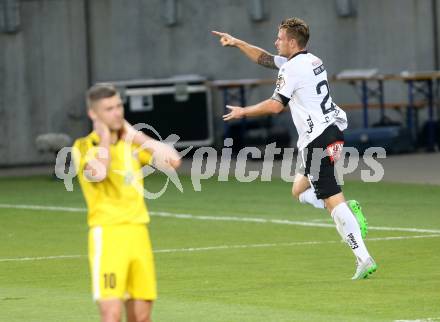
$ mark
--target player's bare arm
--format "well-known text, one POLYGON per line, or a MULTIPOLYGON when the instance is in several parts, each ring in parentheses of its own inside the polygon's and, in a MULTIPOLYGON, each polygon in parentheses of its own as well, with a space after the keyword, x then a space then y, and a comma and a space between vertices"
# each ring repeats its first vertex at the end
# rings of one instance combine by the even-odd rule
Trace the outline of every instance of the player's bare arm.
POLYGON ((98 147, 98 151, 96 155, 94 160, 89 161, 85 166, 85 174, 89 180, 99 182, 105 179, 107 175, 110 162, 110 156, 109 151, 112 138, 111 133, 108 127, 102 122, 98 118, 93 121, 93 126, 94 130, 99 137, 100 141, 98 147))
POLYGON ((226 105, 226 107, 230 110, 228 114, 223 115, 223 121, 229 121, 235 119, 240 119, 244 117, 254 117, 274 114, 278 114, 284 110, 284 106, 280 102, 273 99, 268 99, 266 100, 254 105, 246 107, 242 107, 226 105))
POLYGON ((250 59, 254 62, 262 66, 273 69, 278 69, 274 62, 274 56, 269 53, 263 49, 248 43, 240 39, 234 37, 229 34, 217 31, 212 31, 212 33, 220 38, 220 42, 222 46, 227 47, 234 47, 238 48, 250 59))
POLYGON ((262 52, 258 58, 257 63, 262 66, 273 69, 277 69, 279 68, 275 65, 274 56, 265 52, 262 52))

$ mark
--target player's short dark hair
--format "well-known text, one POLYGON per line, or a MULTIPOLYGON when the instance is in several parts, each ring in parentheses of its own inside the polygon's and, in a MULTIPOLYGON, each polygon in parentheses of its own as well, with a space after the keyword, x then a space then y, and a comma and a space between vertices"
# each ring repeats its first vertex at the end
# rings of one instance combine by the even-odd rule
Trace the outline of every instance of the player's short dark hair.
POLYGON ((285 29, 288 37, 296 40, 298 44, 301 48, 305 48, 308 42, 310 36, 309 32, 309 28, 307 24, 300 18, 293 17, 283 20, 279 26, 279 29, 285 29))
POLYGON ((109 98, 114 96, 118 94, 118 92, 116 88, 113 84, 107 83, 97 83, 89 88, 86 94, 86 100, 88 108, 91 108, 92 104, 95 102, 105 98, 109 98))

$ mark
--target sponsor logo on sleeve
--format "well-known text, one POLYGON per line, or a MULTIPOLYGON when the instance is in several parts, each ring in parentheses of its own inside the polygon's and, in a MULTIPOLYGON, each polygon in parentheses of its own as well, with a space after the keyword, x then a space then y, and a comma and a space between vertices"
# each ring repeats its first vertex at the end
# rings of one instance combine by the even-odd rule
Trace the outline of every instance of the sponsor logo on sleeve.
POLYGON ((285 83, 285 81, 283 76, 282 74, 278 76, 276 83, 276 90, 279 91, 284 87, 285 83))
POLYGON ((325 72, 325 68, 323 64, 321 64, 321 65, 313 69, 315 76, 316 76, 323 72, 324 70, 325 72))

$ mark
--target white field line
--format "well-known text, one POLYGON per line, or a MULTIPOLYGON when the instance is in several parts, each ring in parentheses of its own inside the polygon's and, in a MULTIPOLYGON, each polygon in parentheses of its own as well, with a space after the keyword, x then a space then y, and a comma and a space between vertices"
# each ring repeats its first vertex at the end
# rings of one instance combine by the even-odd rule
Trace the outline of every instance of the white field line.
POLYGON ((58 255, 56 256, 49 256, 29 257, 9 258, 0 258, 0 262, 6 262, 25 261, 35 261, 44 260, 63 259, 74 259, 79 258, 86 257, 86 255, 58 255))
POLYGON ((310 222, 328 222, 328 223, 332 222, 332 219, 330 218, 323 218, 319 219, 311 219, 310 222))
POLYGON ((412 320, 394 320, 394 322, 427 322, 436 321, 440 321, 440 317, 435 317, 437 318, 424 318, 412 320))
MULTIPOLYGON (((342 243, 342 241, 303 241, 301 242, 279 243, 249 244, 247 245, 224 245, 201 247, 182 248, 170 249, 161 249, 152 251, 155 253, 176 253, 197 252, 221 250, 240 249, 263 248, 271 248, 295 246, 310 245, 314 245, 331 244, 342 243)), ((0 258, 0 262, 14 262, 46 260, 61 259, 74 259, 86 257, 88 255, 58 255, 60 256, 32 257, 8 258, 0 258)), ((433 238, 440 237, 440 234, 436 234, 432 235, 401 236, 383 237, 366 239, 368 241, 378 241, 401 240, 410 239, 433 238)))
POLYGON ((74 207, 66 207, 50 206, 30 205, 24 205, 4 204, 0 204, 0 208, 16 209, 37 210, 56 211, 77 212, 86 212, 87 210, 86 208, 74 207))
MULTIPOLYGON (((305 226, 312 227, 335 228, 334 224, 319 223, 315 222, 303 221, 295 221, 284 219, 272 219, 258 218, 242 217, 220 216, 197 215, 185 214, 181 214, 162 212, 150 212, 151 216, 168 217, 183 219, 203 220, 222 221, 252 222, 255 223, 267 223, 288 225, 305 226)), ((431 233, 435 234, 440 233, 440 229, 430 229, 412 228, 390 227, 386 227, 368 226, 368 230, 391 231, 409 232, 426 233, 431 233)))
MULTIPOLYGON (((161 212, 150 211, 150 216, 166 217, 182 219, 221 221, 249 222, 256 223, 265 223, 300 226, 330 228, 334 228, 334 224, 328 223, 323 223, 307 221, 295 221, 284 219, 270 219, 260 218, 244 217, 222 216, 198 215, 161 212)), ((0 204, 0 208, 18 209, 35 210, 56 211, 79 212, 86 212, 86 208, 66 207, 49 206, 29 205, 0 204)), ((369 226, 369 230, 388 231, 413 232, 418 233, 428 233, 435 234, 440 233, 440 229, 405 228, 401 227, 387 227, 369 226)))

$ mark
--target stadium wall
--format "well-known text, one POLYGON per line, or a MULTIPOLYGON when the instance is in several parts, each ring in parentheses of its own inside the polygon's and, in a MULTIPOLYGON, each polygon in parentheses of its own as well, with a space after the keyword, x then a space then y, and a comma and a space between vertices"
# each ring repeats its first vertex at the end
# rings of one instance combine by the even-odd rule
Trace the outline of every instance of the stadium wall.
MULTIPOLYGON (((311 27, 310 51, 315 53, 323 59, 330 75, 349 68, 376 68, 385 73, 395 73, 405 70, 430 70, 434 68, 432 0, 387 0, 353 1, 357 8, 355 17, 339 17, 336 11, 336 1, 320 0, 313 1, 263 0, 263 21, 252 21, 251 13, 257 1, 235 0, 189 1, 129 0, 21 0, 20 5, 20 30, 15 33, 0 32, 0 121, 3 134, 0 138, 0 165, 45 163, 51 160, 51 155, 41 155, 35 148, 35 138, 38 134, 50 132, 66 132, 74 138, 87 132, 90 127, 85 111, 83 94, 90 82, 142 78, 161 78, 183 74, 199 74, 212 79, 263 78, 274 77, 274 71, 264 69, 249 62, 235 49, 223 49, 209 31, 218 30, 228 32, 273 52, 277 25, 286 16, 298 16, 304 18, 311 27), (165 8, 176 4, 176 16, 165 8)), ((360 99, 348 85, 333 84, 333 96, 337 102, 355 102, 360 99)), ((387 85, 387 101, 406 100, 405 86, 399 82, 387 85)), ((270 87, 252 92, 250 103, 265 98, 272 93, 270 87)), ((213 95, 217 116, 222 113, 221 95, 213 95)), ((354 112, 350 114, 352 125, 360 124, 360 115, 354 112)), ((216 118, 216 129, 221 129, 221 119, 216 118)))

